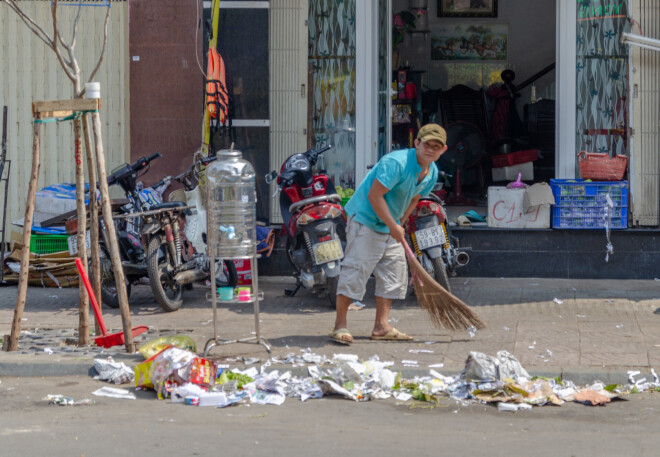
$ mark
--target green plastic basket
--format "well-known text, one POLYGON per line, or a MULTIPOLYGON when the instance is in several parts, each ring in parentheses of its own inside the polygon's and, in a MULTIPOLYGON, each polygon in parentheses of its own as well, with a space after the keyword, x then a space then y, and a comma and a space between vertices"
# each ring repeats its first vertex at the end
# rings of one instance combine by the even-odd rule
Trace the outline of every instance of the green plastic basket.
POLYGON ((64 251, 68 251, 68 245, 67 240, 69 236, 67 235, 39 234, 32 234, 30 238, 30 252, 37 254, 47 254, 64 251))

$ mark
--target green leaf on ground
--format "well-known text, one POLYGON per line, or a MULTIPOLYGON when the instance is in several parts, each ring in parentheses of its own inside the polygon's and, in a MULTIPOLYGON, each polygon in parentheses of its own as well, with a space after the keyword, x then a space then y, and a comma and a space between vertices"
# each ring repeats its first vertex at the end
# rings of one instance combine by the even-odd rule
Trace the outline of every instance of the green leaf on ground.
POLYGON ((558 385, 563 385, 563 381, 561 375, 558 376, 553 378, 549 378, 544 376, 535 376, 531 378, 532 381, 541 379, 542 380, 549 381, 553 381, 558 385))
POLYGON ((223 384, 230 381, 237 380, 237 386, 240 390, 244 385, 253 381, 254 379, 244 374, 235 373, 230 371, 223 371, 221 375, 216 379, 216 384, 223 384))
POLYGON ((398 372, 395 378, 395 381, 392 389, 397 391, 401 389, 401 381, 402 377, 401 372, 398 372))

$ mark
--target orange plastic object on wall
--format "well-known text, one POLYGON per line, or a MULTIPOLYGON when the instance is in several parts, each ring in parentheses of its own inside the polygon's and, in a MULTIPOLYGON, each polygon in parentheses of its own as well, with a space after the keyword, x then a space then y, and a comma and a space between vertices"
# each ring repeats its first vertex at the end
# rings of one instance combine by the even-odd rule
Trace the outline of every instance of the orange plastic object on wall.
POLYGON ((208 66, 206 92, 207 109, 211 117, 216 118, 222 123, 226 122, 228 105, 228 95, 226 83, 225 66, 223 59, 215 48, 210 48, 208 54, 208 66))

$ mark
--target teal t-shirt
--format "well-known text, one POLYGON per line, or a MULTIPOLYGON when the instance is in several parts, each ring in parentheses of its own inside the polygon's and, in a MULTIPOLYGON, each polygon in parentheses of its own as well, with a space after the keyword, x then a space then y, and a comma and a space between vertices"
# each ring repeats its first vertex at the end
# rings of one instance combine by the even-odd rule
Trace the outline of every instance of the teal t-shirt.
POLYGON ((375 178, 389 190, 384 197, 391 214, 395 220, 399 223, 411 201, 416 195, 427 196, 431 191, 437 180, 438 170, 435 163, 430 164, 428 175, 417 185, 417 181, 422 169, 417 161, 415 148, 394 151, 382 157, 379 161, 369 172, 346 205, 345 209, 348 216, 377 232, 384 233, 389 233, 389 229, 381 219, 375 213, 368 199, 368 195, 375 178))

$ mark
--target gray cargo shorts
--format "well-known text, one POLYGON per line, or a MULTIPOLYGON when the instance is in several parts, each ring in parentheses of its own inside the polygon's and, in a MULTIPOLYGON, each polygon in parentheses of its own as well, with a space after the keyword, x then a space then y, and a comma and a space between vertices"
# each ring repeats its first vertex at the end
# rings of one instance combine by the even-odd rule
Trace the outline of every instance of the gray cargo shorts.
POLYGON ((347 237, 347 244, 338 284, 337 293, 358 301, 363 300, 368 280, 372 273, 376 278, 375 296, 390 299, 405 299, 407 287, 408 274, 404 248, 388 234, 377 232, 355 221, 351 218, 348 222, 346 231, 347 237))

